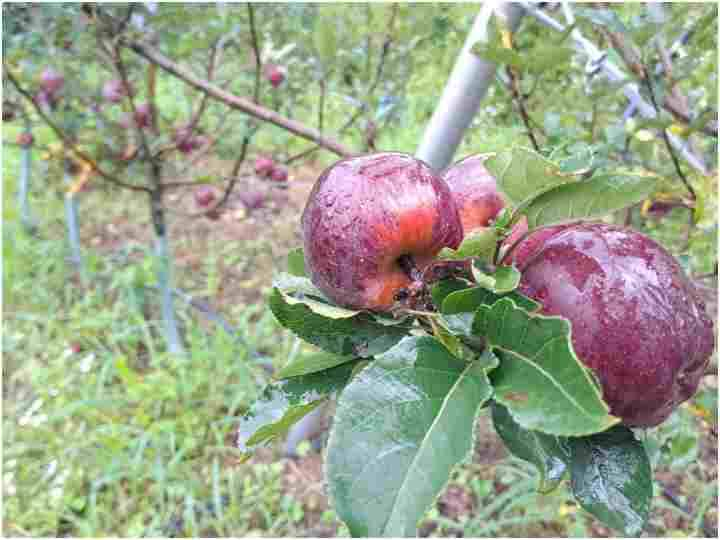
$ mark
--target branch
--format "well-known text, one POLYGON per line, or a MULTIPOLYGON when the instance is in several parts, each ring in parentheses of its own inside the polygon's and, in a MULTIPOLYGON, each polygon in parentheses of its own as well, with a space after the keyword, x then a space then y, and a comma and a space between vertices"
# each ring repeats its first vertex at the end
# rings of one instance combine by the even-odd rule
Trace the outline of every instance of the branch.
POLYGON ((120 187, 134 191, 150 192, 149 187, 130 184, 121 180, 101 169, 92 157, 78 149, 74 141, 63 132, 49 117, 35 101, 31 95, 20 84, 13 74, 9 66, 5 64, 5 72, 11 82, 15 88, 31 105, 40 117, 53 131, 57 137, 61 140, 65 147, 77 156, 82 161, 90 165, 93 171, 106 180, 120 187))
MULTIPOLYGON (((535 151, 539 153, 540 148, 531 125, 529 116, 526 108, 524 99, 520 92, 519 77, 519 70, 507 64, 506 71, 510 81, 509 87, 514 100, 518 107, 521 118, 526 129, 526 133, 532 144, 535 151)), ((506 48, 513 50, 512 34, 505 30, 503 42, 506 48)))
POLYGON ((199 78, 164 55, 160 51, 146 44, 126 40, 122 44, 137 54, 142 57, 182 80, 189 85, 234 109, 239 110, 263 121, 271 123, 299 136, 312 141, 334 153, 342 157, 348 157, 355 154, 351 150, 335 140, 321 136, 319 132, 298 122, 290 120, 281 115, 228 92, 204 80, 199 78))

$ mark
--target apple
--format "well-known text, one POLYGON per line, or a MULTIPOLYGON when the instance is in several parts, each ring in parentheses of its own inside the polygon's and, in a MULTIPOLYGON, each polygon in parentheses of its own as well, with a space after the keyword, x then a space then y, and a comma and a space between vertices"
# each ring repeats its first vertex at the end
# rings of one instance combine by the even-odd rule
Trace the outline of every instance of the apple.
POLYGON ((274 165, 272 170, 270 173, 270 179, 276 182, 286 182, 288 179, 288 170, 286 167, 279 165, 274 165))
POLYGON ((173 139, 179 151, 185 154, 188 154, 201 147, 205 139, 202 137, 194 135, 187 125, 177 128, 173 136, 173 139))
POLYGON ((195 201, 198 206, 202 207, 206 207, 216 200, 216 195, 215 191, 212 187, 206 186, 202 186, 195 191, 194 196, 195 201))
POLYGON ((271 85, 275 88, 279 87, 285 79, 285 73, 277 65, 271 64, 266 65, 266 74, 267 78, 271 85))
POLYGON ((483 164, 487 156, 478 154, 469 156, 455 163, 443 173, 443 178, 449 186, 458 209, 465 234, 474 229, 488 227, 505 205, 504 201, 498 191, 496 181, 483 164))
POLYGON ((311 281, 327 296, 339 305, 351 308, 384 311, 392 309, 401 292, 417 282, 422 270, 429 265, 443 247, 457 248, 462 240, 462 224, 449 188, 443 180, 435 175, 427 164, 407 154, 392 152, 385 152, 341 160, 325 170, 312 189, 301 219, 305 261, 311 281))
POLYGON ((34 138, 32 133, 27 132, 23 132, 18 135, 17 140, 17 144, 22 147, 30 147, 34 142, 34 138))
POLYGON ((82 348, 80 344, 77 342, 72 342, 70 345, 70 351, 74 354, 78 354, 82 352, 82 348))
POLYGON ((61 74, 51 67, 46 67, 40 75, 40 82, 42 90, 43 90, 49 94, 55 94, 61 90, 64 85, 64 78, 61 74))
POLYGON ((516 250, 513 257, 522 274, 519 291, 540 302, 544 314, 566 317, 572 323, 572 345, 579 359, 596 374, 611 413, 631 427, 653 427, 664 421, 674 409, 693 395, 697 389, 714 348, 713 324, 697 291, 672 255, 653 240, 635 231, 603 223, 575 223, 540 230, 530 235, 516 250))
POLYGON ((242 191, 240 194, 240 199, 241 201, 248 211, 258 209, 263 207, 265 203, 265 198, 262 192, 256 191, 242 191))
POLYGON ((124 85, 122 80, 114 79, 103 84, 102 95, 104 100, 111 103, 119 103, 130 93, 132 93, 132 88, 128 93, 128 88, 124 85))
POLYGON ((255 165, 255 171, 258 176, 263 177, 267 176, 271 174, 275 166, 275 164, 273 160, 267 157, 261 157, 256 158, 255 165))
POLYGON ((141 128, 146 128, 151 125, 152 117, 152 108, 151 104, 147 103, 142 103, 136 107, 134 115, 134 119, 137 126, 141 128))

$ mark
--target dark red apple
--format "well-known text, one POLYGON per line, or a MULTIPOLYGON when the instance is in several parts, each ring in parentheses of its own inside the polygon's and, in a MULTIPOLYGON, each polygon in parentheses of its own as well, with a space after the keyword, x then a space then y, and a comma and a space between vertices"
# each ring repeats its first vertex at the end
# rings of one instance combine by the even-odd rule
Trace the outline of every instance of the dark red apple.
POLYGON ((270 174, 270 179, 276 182, 286 182, 288 179, 288 170, 286 167, 279 165, 274 165, 272 170, 270 174))
POLYGON ((73 354, 78 354, 82 352, 82 348, 80 344, 76 342, 74 342, 70 344, 70 349, 73 354))
POLYGON ((17 144, 23 147, 27 147, 31 146, 34 142, 34 138, 32 134, 28 132, 23 132, 18 135, 17 140, 17 144))
POLYGON ((256 159, 255 164, 255 171, 258 176, 263 177, 267 176, 271 174, 275 166, 275 164, 273 160, 269 158, 260 156, 256 159))
POLYGON ((190 130, 189 126, 182 126, 177 128, 173 136, 173 139, 179 151, 185 154, 189 154, 201 146, 203 141, 190 130))
POLYGON ((357 309, 384 311, 393 308, 397 293, 416 280, 408 270, 408 262, 422 271, 443 247, 457 248, 462 240, 462 227, 458 212, 447 184, 433 173, 428 165, 412 156, 400 153, 379 153, 341 160, 326 170, 314 185, 302 216, 305 263, 312 281, 320 290, 339 305, 357 309))
POLYGON ((215 191, 212 187, 206 186, 202 186, 195 191, 194 196, 196 204, 201 207, 207 207, 216 199, 216 195, 215 191))
POLYGON ((141 128, 146 128, 150 126, 152 121, 152 106, 148 103, 142 103, 136 107, 134 115, 134 119, 137 126, 141 128))
POLYGON ((271 85, 275 88, 279 87, 285 79, 285 75, 283 71, 277 65, 271 64, 266 65, 266 74, 267 78, 271 85))
POLYGON ((572 323, 572 344, 580 360, 598 376, 610 413, 621 418, 624 424, 634 427, 651 427, 663 422, 678 405, 690 398, 696 391, 713 350, 714 342, 713 324, 698 293, 671 254, 653 240, 635 231, 601 223, 577 223, 540 230, 531 235, 515 250, 513 257, 522 273, 520 292, 542 303, 544 314, 564 316, 572 323))
POLYGON ((40 80, 41 88, 46 92, 50 94, 55 94, 61 90, 64 85, 64 76, 51 67, 46 67, 40 75, 40 80))
POLYGON ((456 162, 443 173, 443 178, 450 187, 459 212, 465 234, 474 229, 488 227, 505 205, 505 204, 497 189, 496 181, 483 164, 487 157, 482 155, 473 155, 456 162))

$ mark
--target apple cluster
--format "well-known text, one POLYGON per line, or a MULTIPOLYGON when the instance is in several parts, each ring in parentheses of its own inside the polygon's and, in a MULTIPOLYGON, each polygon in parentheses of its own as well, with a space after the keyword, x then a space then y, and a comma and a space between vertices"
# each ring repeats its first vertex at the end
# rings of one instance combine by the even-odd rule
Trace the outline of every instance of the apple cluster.
MULTIPOLYGON (((713 325, 697 292, 673 256, 653 240, 633 230, 596 222, 579 222, 539 230, 526 236, 527 225, 521 221, 511 233, 509 242, 520 241, 504 264, 513 264, 521 271, 520 292, 540 303, 544 314, 570 320, 572 345, 579 359, 596 375, 611 413, 623 419, 627 426, 648 427, 661 423, 677 406, 694 394, 714 348, 713 325)), ((319 177, 310 195, 302 217, 305 265, 311 280, 331 301, 348 308, 381 312, 394 310, 407 294, 426 285, 425 271, 444 247, 456 249, 468 232, 491 225, 506 204, 495 180, 483 165, 484 157, 479 154, 460 161, 438 176, 423 162, 407 154, 389 152, 339 160, 319 177)))
POLYGON ((288 179, 288 169, 284 166, 275 162, 275 161, 268 157, 261 156, 256 159, 254 168, 258 177, 268 179, 277 182, 286 182, 288 179))

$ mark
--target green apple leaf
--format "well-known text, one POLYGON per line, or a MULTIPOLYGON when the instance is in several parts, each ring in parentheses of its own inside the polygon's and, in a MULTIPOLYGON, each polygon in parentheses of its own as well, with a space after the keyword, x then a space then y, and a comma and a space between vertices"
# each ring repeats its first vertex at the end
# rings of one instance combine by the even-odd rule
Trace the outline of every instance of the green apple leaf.
POLYGON ((442 249, 438 255, 438 259, 451 260, 460 260, 472 257, 479 257, 484 260, 488 261, 492 258, 498 238, 496 227, 486 227, 472 230, 465 236, 460 246, 455 250, 447 247, 442 249))
MULTIPOLYGON (((471 287, 463 290, 459 290, 446 295, 441 305, 441 315, 447 326, 454 334, 465 336, 473 336, 473 321, 475 317, 475 313, 480 306, 493 304, 503 296, 482 287, 471 287)), ((540 304, 514 291, 506 295, 520 307, 532 312, 540 309, 540 304)))
POLYGON ((521 277, 520 273, 514 266, 498 266, 493 273, 485 273, 479 264, 473 263, 472 268, 472 274, 477 284, 481 287, 487 289, 496 294, 500 295, 511 292, 518 287, 521 277))
POLYGON ((526 206, 518 210, 520 214, 527 215, 529 229, 584 219, 598 218, 642 201, 652 194, 657 189, 657 177, 623 174, 613 174, 594 177, 588 180, 571 183, 558 186, 536 197, 526 206))
POLYGON ((285 273, 281 273, 275 277, 273 284, 283 297, 286 303, 294 305, 299 304, 304 304, 315 313, 324 317, 332 319, 348 318, 358 315, 360 311, 343 308, 335 305, 328 299, 324 295, 308 278, 296 276, 285 273))
POLYGON ((480 58, 492 63, 508 65, 521 69, 525 67, 526 63, 524 59, 520 54, 513 50, 502 46, 499 42, 486 42, 478 41, 472 45, 471 52, 480 58))
POLYGON ((256 449, 265 446, 287 433, 291 426, 319 405, 334 392, 341 389, 346 385, 355 366, 355 362, 347 362, 333 368, 323 371, 268 384, 263 390, 260 396, 251 406, 249 410, 240 420, 237 435, 237 447, 248 457, 256 449))
POLYGON ((344 317, 328 317, 321 311, 308 304, 308 299, 298 300, 283 293, 276 287, 270 296, 269 305, 272 312, 280 324, 302 339, 328 352, 344 356, 357 356, 365 358, 384 352, 400 341, 409 331, 409 323, 391 326, 377 323, 371 315, 363 312, 344 317))
POLYGON ((298 247, 290 251, 287 258, 288 262, 288 273, 295 276, 302 277, 307 277, 305 266, 303 249, 298 247))
POLYGON ((571 454, 570 466, 572 491, 579 504, 587 511, 604 523, 628 536, 639 536, 647 522, 653 493, 652 473, 651 466, 642 443, 636 440, 631 430, 623 426, 616 426, 605 432, 586 437, 569 439, 571 454))
POLYGON ((452 469, 467 457, 473 446, 475 420, 480 407, 491 395, 492 391, 485 371, 479 362, 466 363, 450 354, 437 340, 429 337, 409 337, 379 357, 350 382, 340 396, 328 445, 327 476, 333 506, 354 537, 404 537, 417 535, 416 525, 448 480, 452 469))
POLYGON ((436 308, 440 308, 445 298, 450 294, 457 291, 467 289, 471 287, 469 283, 462 280, 452 278, 450 279, 443 280, 433 285, 431 289, 431 297, 436 308))
POLYGON ((486 160, 484 164, 489 171, 496 179, 499 190, 516 206, 522 205, 541 194, 559 185, 576 181, 575 176, 562 173, 559 166, 555 163, 548 160, 532 150, 520 147, 514 148, 497 153, 486 160))
POLYGON ((477 310, 472 327, 473 335, 486 340, 500 358, 500 366, 491 373, 496 400, 508 408, 513 419, 524 428, 562 436, 577 436, 601 432, 620 421, 611 416, 593 376, 578 360, 570 340, 570 322, 563 318, 531 314, 520 308, 510 298, 502 298, 491 306, 483 305, 477 310))
POLYGON ((537 491, 547 493, 553 490, 558 486, 568 469, 569 451, 566 447, 567 443, 565 438, 559 437, 525 429, 514 421, 507 408, 493 401, 492 413, 493 423, 496 431, 510 452, 517 457, 535 465, 540 475, 540 483, 537 491))
POLYGON ((356 357, 350 356, 345 356, 329 353, 322 351, 317 351, 299 355, 294 359, 274 374, 275 379, 283 379, 292 377, 296 377, 326 370, 342 364, 356 360, 356 357))

